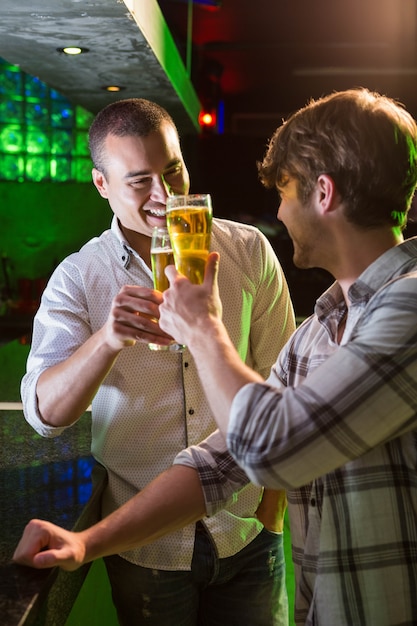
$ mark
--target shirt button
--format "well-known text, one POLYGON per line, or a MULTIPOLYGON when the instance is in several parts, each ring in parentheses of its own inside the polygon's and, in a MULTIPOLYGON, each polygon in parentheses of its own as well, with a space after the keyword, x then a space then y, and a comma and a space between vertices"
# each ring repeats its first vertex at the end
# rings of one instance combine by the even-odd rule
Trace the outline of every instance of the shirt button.
POLYGON ((316 506, 316 502, 315 498, 311 498, 310 503, 311 506, 314 507, 316 506))
POLYGON ((188 415, 193 415, 194 413, 194 409, 189 409, 188 413, 190 414, 188 415))
POLYGON ((185 361, 184 366, 186 369, 189 365, 189 363, 187 362, 186 363, 185 361))

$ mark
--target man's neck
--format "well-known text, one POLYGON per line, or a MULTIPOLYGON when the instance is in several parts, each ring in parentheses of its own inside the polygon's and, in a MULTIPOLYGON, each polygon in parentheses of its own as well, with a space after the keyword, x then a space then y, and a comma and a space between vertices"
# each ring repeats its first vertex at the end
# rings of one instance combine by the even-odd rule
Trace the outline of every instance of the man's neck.
POLYGON ((392 232, 391 234, 387 233, 386 236, 373 237, 372 234, 368 237, 364 234, 361 241, 357 241, 350 251, 350 255, 346 256, 347 262, 339 268, 341 270, 334 275, 343 292, 344 297, 348 306, 350 304, 348 296, 349 288, 370 265, 386 252, 404 241, 403 236, 392 232))
POLYGON ((129 229, 125 227, 119 222, 120 228, 124 236, 132 249, 136 251, 149 267, 151 267, 150 250, 151 242, 151 238, 146 235, 137 232, 129 229))
POLYGON ((338 244, 338 254, 335 255, 335 261, 331 270, 329 270, 338 282, 342 290, 347 306, 350 304, 348 296, 348 291, 350 287, 367 268, 377 259, 388 250, 403 242, 403 236, 399 231, 385 229, 359 230, 355 230, 351 234, 341 238, 338 244))

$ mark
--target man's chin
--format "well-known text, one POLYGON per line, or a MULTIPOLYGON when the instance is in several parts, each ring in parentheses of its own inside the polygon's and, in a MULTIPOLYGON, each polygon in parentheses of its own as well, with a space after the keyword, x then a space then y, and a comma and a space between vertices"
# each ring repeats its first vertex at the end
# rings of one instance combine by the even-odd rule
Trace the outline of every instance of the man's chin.
POLYGON ((307 260, 303 258, 298 255, 294 254, 293 258, 293 262, 294 266, 298 269, 310 269, 311 265, 307 262, 307 260))
POLYGON ((166 217, 165 213, 163 216, 158 216, 153 214, 147 213, 147 224, 152 228, 157 227, 161 227, 166 226, 166 217))

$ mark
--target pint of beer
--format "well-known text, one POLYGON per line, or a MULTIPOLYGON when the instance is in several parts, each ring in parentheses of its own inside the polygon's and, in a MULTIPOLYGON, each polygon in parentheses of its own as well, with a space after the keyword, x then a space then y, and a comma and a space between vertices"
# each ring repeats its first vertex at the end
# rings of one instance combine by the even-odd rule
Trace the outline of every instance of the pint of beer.
POLYGON ((158 248, 151 249, 151 260, 154 284, 154 288, 162 292, 169 288, 169 281, 165 274, 165 268, 169 265, 174 265, 174 258, 172 249, 158 248))
MULTIPOLYGON (((167 228, 163 227, 155 227, 153 230, 151 244, 151 264, 153 276, 154 288, 162 292, 169 288, 169 281, 164 271, 167 266, 174 264, 174 258, 169 234, 167 228)), ((177 344, 171 344, 171 347, 153 343, 147 344, 151 350, 173 350, 177 344)))
POLYGON ((209 253, 212 217, 211 195, 207 194, 191 194, 179 196, 171 196, 167 198, 167 224, 172 244, 175 263, 177 270, 195 284, 202 284, 204 277, 205 264, 209 253))

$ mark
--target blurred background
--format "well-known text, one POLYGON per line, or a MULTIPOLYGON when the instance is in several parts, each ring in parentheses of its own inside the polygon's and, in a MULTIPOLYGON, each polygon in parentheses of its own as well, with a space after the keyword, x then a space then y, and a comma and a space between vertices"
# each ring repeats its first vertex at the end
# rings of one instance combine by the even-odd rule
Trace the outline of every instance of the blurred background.
MULTIPOLYGON (((69 511, 83 506, 90 495, 89 417, 58 443, 41 441, 25 422, 21 413, 19 387, 30 345, 32 320, 48 277, 61 259, 110 226, 111 212, 92 184, 87 135, 93 116, 107 104, 121 98, 144 97, 162 104, 177 122, 194 192, 211 192, 216 216, 255 224, 268 236, 285 270, 298 320, 312 313, 315 300, 332 280, 323 270, 297 270, 292 263, 292 245, 283 226, 276 219, 278 200, 276 192, 264 190, 257 178, 256 162, 262 158, 269 138, 281 121, 310 100, 337 90, 363 86, 401 101, 415 117, 417 112, 417 0, 51 0, 1 0, 0 13, 0 401, 1 492, 4 501, 14 502, 15 485, 47 484, 48 502, 38 499, 36 486, 29 500, 20 500, 19 516, 39 516, 54 503, 60 511, 55 521, 73 524, 61 502, 70 501, 69 511)), ((23 529, 6 511, 1 521, 13 546, 23 529)), ((79 613, 67 624, 93 623, 90 600, 86 603, 87 621, 80 621, 79 613)), ((105 605, 100 614, 95 608, 97 623, 104 624, 112 609, 105 605)), ((415 222, 411 221, 406 234, 417 234, 415 222)), ((289 582, 291 586, 291 560, 288 554, 289 582)))

